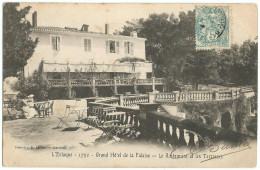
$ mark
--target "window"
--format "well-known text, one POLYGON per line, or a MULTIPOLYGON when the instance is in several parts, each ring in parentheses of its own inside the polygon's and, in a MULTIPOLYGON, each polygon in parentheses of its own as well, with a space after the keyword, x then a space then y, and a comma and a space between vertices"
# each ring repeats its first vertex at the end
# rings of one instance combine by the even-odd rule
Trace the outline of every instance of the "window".
POLYGON ((91 39, 84 39, 84 51, 91 52, 91 39))
POLYGON ((106 52, 109 53, 115 53, 119 54, 119 42, 118 41, 114 41, 108 40, 110 41, 106 41, 106 52))
POLYGON ((56 51, 59 51, 60 49, 60 36, 52 36, 52 49, 56 51))
POLYGON ((133 43, 129 42, 124 42, 125 54, 128 54, 133 55, 133 43))

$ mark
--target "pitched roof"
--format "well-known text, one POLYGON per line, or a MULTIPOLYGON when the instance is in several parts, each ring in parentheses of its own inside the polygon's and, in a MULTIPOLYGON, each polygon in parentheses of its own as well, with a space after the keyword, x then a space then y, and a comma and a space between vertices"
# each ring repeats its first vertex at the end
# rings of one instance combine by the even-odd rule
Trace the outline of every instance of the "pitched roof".
POLYGON ((137 37, 127 36, 121 35, 107 34, 98 32, 84 31, 79 30, 75 28, 66 28, 68 27, 63 28, 59 27, 43 26, 37 26, 39 27, 31 28, 31 31, 38 31, 55 32, 63 33, 76 34, 87 34, 100 35, 113 37, 132 38, 144 39, 146 40, 145 38, 137 37))

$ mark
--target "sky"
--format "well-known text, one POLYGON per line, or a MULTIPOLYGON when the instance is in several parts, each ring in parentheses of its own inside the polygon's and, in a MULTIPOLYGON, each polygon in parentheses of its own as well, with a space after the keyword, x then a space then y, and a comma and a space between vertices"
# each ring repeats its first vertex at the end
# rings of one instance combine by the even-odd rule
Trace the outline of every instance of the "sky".
MULTIPOLYGON (((186 12, 195 8, 195 4, 90 4, 68 3, 53 3, 49 4, 41 3, 20 3, 22 8, 28 5, 32 7, 29 14, 27 15, 27 19, 31 22, 31 16, 33 11, 37 11, 38 18, 37 20, 38 26, 72 27, 80 29, 83 24, 89 25, 89 31, 98 32, 104 32, 105 24, 109 24, 110 33, 112 33, 116 30, 120 30, 127 20, 128 21, 134 19, 143 18, 147 18, 152 13, 174 13, 177 17, 180 11, 186 12)), ((254 39, 257 35, 257 6, 252 4, 233 4, 229 6, 231 17, 230 16, 231 27, 230 31, 231 35, 232 43, 236 43, 240 44, 244 41, 248 39, 254 39)))

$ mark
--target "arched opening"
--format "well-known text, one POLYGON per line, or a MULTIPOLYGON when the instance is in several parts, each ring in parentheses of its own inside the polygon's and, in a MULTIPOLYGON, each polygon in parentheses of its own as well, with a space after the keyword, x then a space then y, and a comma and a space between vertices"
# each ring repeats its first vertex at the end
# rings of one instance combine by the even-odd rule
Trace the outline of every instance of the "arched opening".
POLYGON ((221 127, 227 129, 229 129, 231 125, 231 117, 230 112, 224 112, 226 113, 222 114, 221 119, 221 127))

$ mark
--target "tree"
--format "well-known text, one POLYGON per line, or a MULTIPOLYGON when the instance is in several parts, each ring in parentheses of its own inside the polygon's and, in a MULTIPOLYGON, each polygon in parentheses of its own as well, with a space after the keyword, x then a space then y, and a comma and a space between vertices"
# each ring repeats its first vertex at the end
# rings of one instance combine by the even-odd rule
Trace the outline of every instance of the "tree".
POLYGON ((175 17, 174 13, 170 14, 165 13, 159 14, 152 14, 146 19, 141 18, 126 22, 122 32, 116 32, 123 35, 129 35, 131 31, 136 31, 140 37, 147 38, 146 45, 146 51, 147 59, 151 59, 154 65, 154 73, 156 77, 170 77, 175 80, 171 83, 178 82, 177 84, 190 83, 216 83, 220 82, 220 78, 218 74, 218 69, 216 65, 216 59, 218 61, 217 52, 213 50, 199 52, 195 50, 195 11, 188 11, 187 13, 183 12, 179 12, 179 17, 175 17))
POLYGON ((258 43, 250 40, 247 40, 241 45, 240 46, 236 44, 232 45, 231 49, 222 50, 220 53, 221 60, 219 63, 220 71, 220 75, 225 82, 228 82, 237 85, 257 85, 257 63, 258 43))
POLYGON ((122 27, 123 31, 117 31, 118 34, 129 35, 131 31, 136 31, 139 37, 146 38, 146 51, 147 59, 153 62, 154 75, 157 77, 170 77, 173 81, 169 83, 179 86, 183 84, 209 84, 207 83, 226 85, 231 83, 234 85, 256 85, 257 81, 257 42, 249 40, 245 41, 241 46, 234 44, 231 49, 215 50, 197 51, 195 47, 195 11, 188 11, 187 13, 183 12, 180 12, 178 18, 173 14, 161 13, 163 14, 152 14, 146 19, 142 18, 129 21, 122 27))
POLYGON ((21 5, 18 3, 5 3, 3 7, 3 77, 16 76, 17 72, 21 69, 26 65, 26 61, 31 57, 37 44, 38 40, 32 40, 29 35, 31 26, 30 22, 26 20, 25 16, 28 14, 31 7, 29 6, 19 10, 17 8, 21 5))

